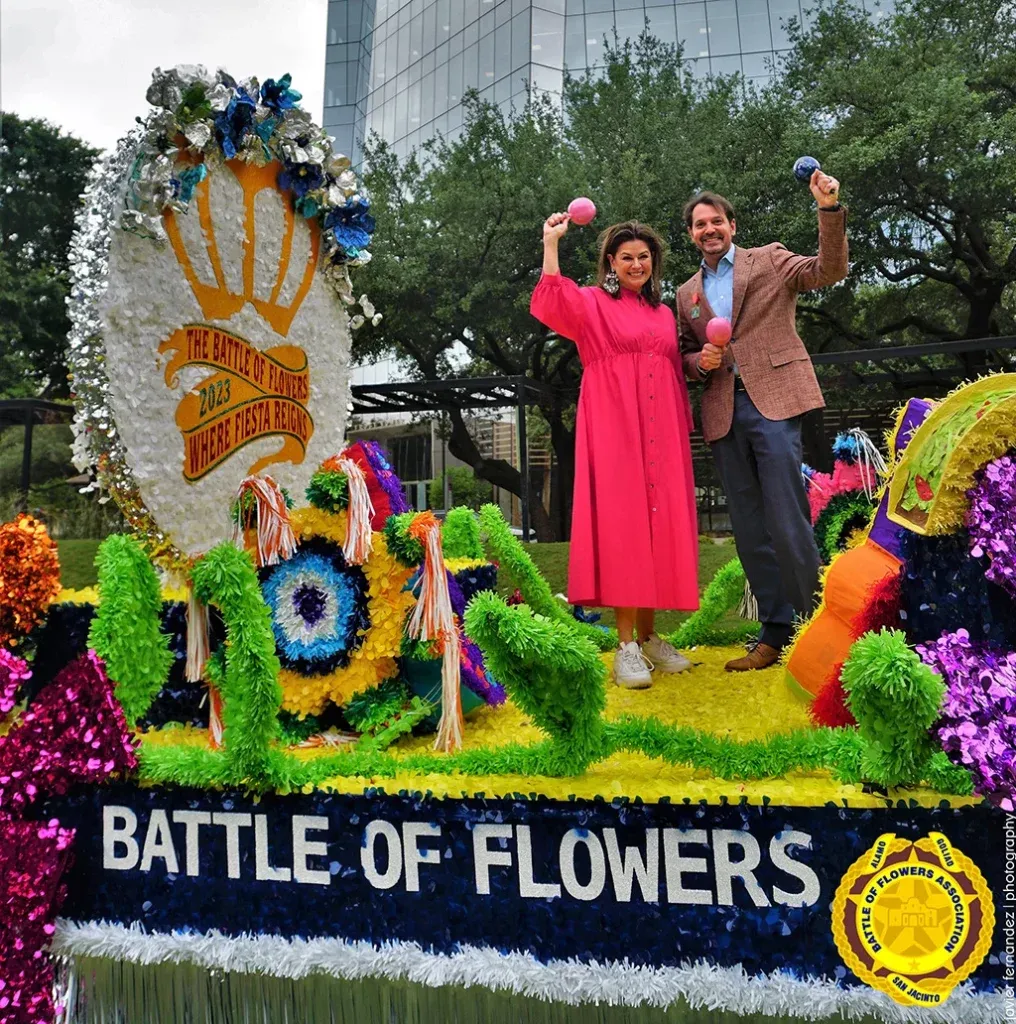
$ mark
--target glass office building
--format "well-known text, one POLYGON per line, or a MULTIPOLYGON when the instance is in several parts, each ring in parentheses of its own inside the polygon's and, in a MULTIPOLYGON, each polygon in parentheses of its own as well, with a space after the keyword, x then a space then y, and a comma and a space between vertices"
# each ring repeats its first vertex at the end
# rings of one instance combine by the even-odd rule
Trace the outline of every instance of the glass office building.
MULTIPOLYGON (((336 139, 338 148, 360 162, 360 141, 374 130, 402 155, 438 133, 453 135, 463 122, 462 96, 470 87, 506 110, 524 104, 528 87, 560 94, 564 67, 574 72, 602 65, 605 38, 636 38, 646 25, 662 41, 683 43, 685 57, 698 75, 740 73, 749 79, 766 79, 772 59, 788 47, 786 24, 793 17, 805 23, 812 0, 535 0, 330 0, 323 124, 336 139)), ((877 15, 886 9, 891 0, 860 0, 877 15)))

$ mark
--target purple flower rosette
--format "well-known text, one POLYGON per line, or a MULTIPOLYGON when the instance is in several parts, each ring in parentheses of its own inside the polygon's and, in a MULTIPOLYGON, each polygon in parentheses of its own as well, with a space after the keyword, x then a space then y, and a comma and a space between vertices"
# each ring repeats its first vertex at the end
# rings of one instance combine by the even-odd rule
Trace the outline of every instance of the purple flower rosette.
POLYGON ((934 732, 950 760, 969 769, 973 776, 975 790, 992 803, 1007 811, 1016 811, 1016 653, 1005 651, 991 643, 973 643, 966 629, 944 634, 934 643, 918 645, 917 651, 922 660, 946 680, 947 689, 934 732))
POLYGON ((975 487, 969 491, 970 505, 967 516, 967 524, 971 540, 971 554, 975 557, 987 556, 990 562, 986 577, 1006 590, 1010 596, 1016 598, 1016 462, 1008 455, 990 462, 978 473, 975 487))

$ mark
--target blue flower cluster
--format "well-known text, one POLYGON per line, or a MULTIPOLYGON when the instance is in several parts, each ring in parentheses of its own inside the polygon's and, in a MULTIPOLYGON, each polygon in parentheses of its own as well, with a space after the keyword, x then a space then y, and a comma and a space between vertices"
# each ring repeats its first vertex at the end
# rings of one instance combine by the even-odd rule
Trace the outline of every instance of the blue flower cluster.
POLYGON ((860 447, 858 439, 852 434, 843 432, 838 434, 835 439, 832 447, 835 460, 851 465, 855 463, 859 457, 860 447))
POLYGON ((225 109, 217 114, 214 121, 216 137, 224 154, 227 159, 235 158, 242 147, 246 136, 254 130, 257 102, 246 90, 243 86, 236 86, 234 93, 225 109))
POLYGON ((262 104, 278 114, 286 110, 296 109, 299 100, 303 97, 301 93, 291 88, 291 76, 288 72, 277 81, 269 78, 262 86, 260 92, 262 104))
POLYGON ((375 219, 369 214, 370 203, 364 196, 351 198, 346 206, 333 208, 325 217, 324 226, 331 232, 336 244, 333 262, 340 263, 357 258, 370 244, 371 236, 375 230, 375 219))

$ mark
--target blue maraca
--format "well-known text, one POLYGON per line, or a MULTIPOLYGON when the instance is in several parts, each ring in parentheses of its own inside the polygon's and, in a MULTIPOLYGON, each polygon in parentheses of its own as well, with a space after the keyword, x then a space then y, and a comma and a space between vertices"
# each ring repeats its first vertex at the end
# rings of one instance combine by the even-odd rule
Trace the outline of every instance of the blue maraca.
POLYGON ((809 184, 815 171, 821 169, 820 163, 814 157, 808 156, 803 156, 797 159, 793 167, 793 172, 797 180, 804 184, 809 184))

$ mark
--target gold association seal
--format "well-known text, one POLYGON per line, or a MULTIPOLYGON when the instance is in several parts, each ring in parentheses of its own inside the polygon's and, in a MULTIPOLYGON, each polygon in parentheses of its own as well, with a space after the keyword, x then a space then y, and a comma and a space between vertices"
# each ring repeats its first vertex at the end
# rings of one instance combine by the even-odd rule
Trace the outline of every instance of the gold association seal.
POLYGON ((993 899, 982 873, 969 858, 954 848, 943 834, 934 832, 915 842, 886 833, 845 873, 833 900, 833 931, 836 944, 847 966, 865 983, 884 992, 905 1006, 935 1006, 945 1001, 953 989, 975 971, 989 951, 994 925, 993 899))

